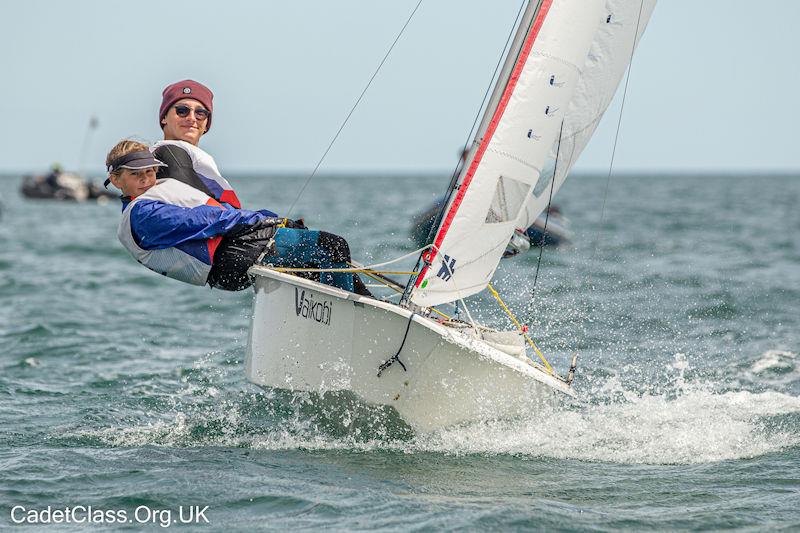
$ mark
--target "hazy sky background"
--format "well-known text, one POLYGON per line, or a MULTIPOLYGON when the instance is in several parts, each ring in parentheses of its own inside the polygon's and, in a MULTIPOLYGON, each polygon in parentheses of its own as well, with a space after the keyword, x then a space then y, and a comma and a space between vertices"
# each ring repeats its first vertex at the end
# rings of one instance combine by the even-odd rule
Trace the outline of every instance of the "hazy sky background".
MULTIPOLYGON (((82 143, 92 114, 100 119, 83 163, 91 173, 100 174, 107 150, 122 137, 135 136, 151 142, 160 138, 157 114, 161 91, 166 84, 189 77, 207 84, 216 92, 213 128, 200 144, 215 156, 223 172, 308 170, 315 164, 417 2, 413 0, 206 1, 0 0, 0 117, 0 172, 42 171, 55 160, 72 169, 80 167, 82 143)), ((796 0, 660 0, 635 57, 615 163, 618 170, 677 171, 800 171, 798 140, 800 69, 798 62, 800 3, 796 0)), ((521 0, 425 0, 322 167, 326 171, 445 171, 451 169, 478 107, 521 0)), ((587 171, 607 171, 619 109, 618 98, 576 169, 587 171)))

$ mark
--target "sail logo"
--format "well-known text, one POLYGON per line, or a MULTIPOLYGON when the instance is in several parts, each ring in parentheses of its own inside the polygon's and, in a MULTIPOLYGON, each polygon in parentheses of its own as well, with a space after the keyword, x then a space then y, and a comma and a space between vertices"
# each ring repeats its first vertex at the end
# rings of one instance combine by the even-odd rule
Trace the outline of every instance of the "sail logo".
POLYGON ((439 277, 445 281, 449 281, 451 278, 455 268, 456 259, 449 256, 444 254, 442 261, 441 267, 436 276, 439 277))
POLYGON ((295 286, 295 308, 296 316, 301 317, 326 325, 330 324, 332 313, 332 302, 328 301, 315 301, 311 293, 307 298, 305 289, 301 291, 295 286))

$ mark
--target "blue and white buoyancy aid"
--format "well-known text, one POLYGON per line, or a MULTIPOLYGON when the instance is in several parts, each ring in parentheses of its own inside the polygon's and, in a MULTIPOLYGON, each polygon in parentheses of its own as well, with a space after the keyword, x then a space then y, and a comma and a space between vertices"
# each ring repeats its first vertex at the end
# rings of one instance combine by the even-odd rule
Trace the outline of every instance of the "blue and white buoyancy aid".
POLYGON ((213 157, 201 149, 185 141, 175 140, 165 140, 154 143, 150 149, 158 158, 166 163, 169 168, 159 172, 159 177, 170 177, 194 187, 220 202, 228 204, 237 209, 241 208, 240 202, 230 183, 221 175, 213 157))
POLYGON ((177 280, 197 285, 205 285, 211 268, 211 262, 215 250, 222 238, 221 236, 206 239, 207 253, 193 255, 176 247, 161 249, 145 250, 136 243, 131 227, 131 213, 134 206, 138 201, 149 200, 187 208, 209 205, 225 209, 218 201, 193 187, 174 179, 158 179, 155 185, 129 203, 123 211, 117 237, 123 245, 136 260, 151 270, 177 280), (200 257, 207 258, 207 262, 200 257))

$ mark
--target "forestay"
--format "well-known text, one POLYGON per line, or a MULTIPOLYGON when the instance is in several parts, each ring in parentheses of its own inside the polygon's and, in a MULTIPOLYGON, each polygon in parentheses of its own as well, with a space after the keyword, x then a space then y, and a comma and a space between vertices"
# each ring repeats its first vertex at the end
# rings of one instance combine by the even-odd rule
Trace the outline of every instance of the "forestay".
POLYGON ((571 101, 591 45, 603 17, 605 2, 601 0, 541 0, 529 4, 508 58, 474 145, 458 180, 458 186, 449 203, 427 258, 429 264, 420 272, 410 297, 415 304, 427 306, 453 301, 481 291, 490 281, 527 200, 539 178, 561 128, 564 112, 571 101))
POLYGON ((528 228, 545 209, 551 196, 550 186, 553 194, 557 192, 593 134, 603 115, 612 100, 631 59, 634 50, 646 27, 657 0, 607 0, 602 21, 593 41, 579 81, 564 118, 564 124, 560 142, 556 139, 551 150, 551 158, 555 158, 558 152, 558 160, 555 166, 555 179, 551 173, 542 174, 540 180, 517 223, 517 227, 528 228))

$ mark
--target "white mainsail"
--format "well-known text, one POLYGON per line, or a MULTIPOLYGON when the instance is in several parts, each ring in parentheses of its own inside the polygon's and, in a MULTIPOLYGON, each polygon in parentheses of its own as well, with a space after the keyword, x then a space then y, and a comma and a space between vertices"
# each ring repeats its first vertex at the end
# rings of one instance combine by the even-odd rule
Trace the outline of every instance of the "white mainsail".
POLYGON ((559 157, 555 166, 555 178, 551 173, 540 178, 546 182, 536 187, 533 195, 529 198, 516 226, 520 228, 528 228, 546 208, 551 196, 557 192, 593 134, 603 115, 610 104, 632 57, 633 52, 647 25, 657 0, 606 0, 603 19, 593 41, 573 97, 564 116, 564 123, 560 143, 557 138, 552 147, 551 158, 559 157))
POLYGON ((603 19, 605 0, 540 0, 529 4, 515 40, 519 47, 511 49, 497 89, 487 110, 476 142, 459 177, 457 189, 449 202, 434 241, 434 248, 427 253, 428 264, 422 269, 409 298, 418 305, 431 306, 463 298, 483 290, 490 281, 511 235, 550 154, 552 146, 559 134, 564 113, 571 101, 595 35, 603 19))

